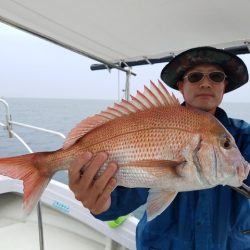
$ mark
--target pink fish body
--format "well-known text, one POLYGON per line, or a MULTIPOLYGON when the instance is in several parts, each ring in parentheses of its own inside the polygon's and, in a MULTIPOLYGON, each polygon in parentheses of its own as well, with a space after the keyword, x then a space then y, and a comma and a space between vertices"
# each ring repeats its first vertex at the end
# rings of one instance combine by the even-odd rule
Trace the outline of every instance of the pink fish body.
MULTIPOLYGON (((84 120, 73 129, 68 136, 62 149, 52 152, 43 152, 14 157, 0 159, 0 174, 24 180, 24 208, 29 212, 34 206, 53 175, 57 170, 68 169, 75 157, 85 151, 90 151, 94 154, 100 151, 106 151, 109 155, 109 161, 117 161, 119 169, 116 175, 118 185, 128 187, 145 187, 150 188, 147 204, 147 210, 148 220, 151 220, 167 208, 178 192, 210 188, 219 185, 229 185, 235 187, 240 186, 248 174, 250 166, 244 159, 238 149, 232 136, 215 117, 208 113, 191 109, 181 106, 176 98, 168 93, 162 83, 157 86, 151 82, 151 89, 146 88, 143 94, 139 92, 130 102, 124 100, 119 104, 115 104, 113 108, 109 108, 105 111, 84 120)), ((107 168, 105 164, 98 173, 99 175, 107 168)))

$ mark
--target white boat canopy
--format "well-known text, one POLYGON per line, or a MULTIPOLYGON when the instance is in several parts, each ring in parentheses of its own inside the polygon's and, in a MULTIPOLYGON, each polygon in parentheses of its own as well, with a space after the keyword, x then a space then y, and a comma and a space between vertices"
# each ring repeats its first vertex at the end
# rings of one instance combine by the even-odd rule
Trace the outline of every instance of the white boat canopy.
POLYGON ((114 0, 101 1, 97 0, 42 0, 0 0, 0 17, 2 21, 33 33, 110 66, 114 64, 119 65, 123 62, 133 65, 159 62, 164 61, 178 53, 191 47, 209 45, 221 48, 233 49, 238 54, 247 53, 250 40, 250 0, 188 0, 184 1, 178 0, 124 0, 120 1, 114 0))

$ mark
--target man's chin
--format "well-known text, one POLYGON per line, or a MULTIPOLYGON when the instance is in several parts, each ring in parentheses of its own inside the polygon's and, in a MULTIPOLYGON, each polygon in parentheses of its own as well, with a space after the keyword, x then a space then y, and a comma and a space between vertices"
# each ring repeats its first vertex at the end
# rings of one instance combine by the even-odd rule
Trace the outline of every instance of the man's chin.
POLYGON ((193 107, 199 110, 201 110, 207 112, 214 113, 215 109, 216 111, 216 106, 211 105, 211 103, 206 103, 208 104, 204 103, 199 103, 193 106, 193 107))

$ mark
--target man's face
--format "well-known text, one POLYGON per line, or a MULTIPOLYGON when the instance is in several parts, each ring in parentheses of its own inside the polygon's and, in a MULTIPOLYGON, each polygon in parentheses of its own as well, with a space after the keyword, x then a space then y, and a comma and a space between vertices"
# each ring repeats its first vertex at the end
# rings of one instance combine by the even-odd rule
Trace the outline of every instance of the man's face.
POLYGON ((208 64, 202 64, 196 66, 189 70, 184 74, 184 78, 178 82, 179 89, 182 94, 187 106, 203 110, 214 114, 217 106, 221 103, 224 93, 225 88, 228 80, 224 80, 220 82, 215 82, 210 79, 207 74, 216 71, 224 72, 222 68, 216 65, 208 64), (200 81, 193 83, 189 81, 187 76, 193 72, 201 72, 206 74, 200 81))

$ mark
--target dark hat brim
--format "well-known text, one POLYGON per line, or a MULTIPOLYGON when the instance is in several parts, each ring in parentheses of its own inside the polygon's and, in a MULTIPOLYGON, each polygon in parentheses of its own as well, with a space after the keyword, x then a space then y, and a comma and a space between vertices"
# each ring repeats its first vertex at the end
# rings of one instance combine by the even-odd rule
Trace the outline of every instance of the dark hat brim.
POLYGON ((202 64, 215 64, 221 66, 225 73, 227 77, 228 83, 224 93, 229 92, 238 88, 247 83, 248 79, 248 71, 246 66, 244 62, 237 56, 224 50, 218 49, 211 47, 199 47, 190 49, 179 54, 170 61, 163 69, 161 73, 161 79, 170 87, 178 90, 177 82, 182 79, 186 71, 192 68, 197 65, 202 64))

